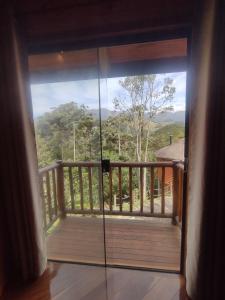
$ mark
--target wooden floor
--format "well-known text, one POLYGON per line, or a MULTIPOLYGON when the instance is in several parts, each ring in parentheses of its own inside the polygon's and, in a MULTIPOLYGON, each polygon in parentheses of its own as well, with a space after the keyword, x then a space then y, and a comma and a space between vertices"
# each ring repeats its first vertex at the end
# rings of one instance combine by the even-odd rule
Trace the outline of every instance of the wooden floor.
POLYGON ((5 300, 90 300, 184 300, 188 299, 186 295, 184 279, 180 275, 160 273, 147 271, 130 270, 114 268, 109 268, 71 264, 49 263, 49 268, 41 278, 32 284, 22 289, 9 289, 2 298, 5 300))
MULTIPOLYGON (((180 251, 180 229, 176 226, 172 225, 170 220, 165 220, 142 218, 134 219, 105 218, 106 257, 107 265, 114 265, 127 266, 139 268, 147 268, 160 269, 174 271, 179 271, 180 251)), ((104 239, 103 222, 102 218, 71 216, 64 219, 49 236, 47 241, 48 259, 55 260, 73 262, 82 262, 96 264, 104 264, 105 255, 104 252, 104 239)))

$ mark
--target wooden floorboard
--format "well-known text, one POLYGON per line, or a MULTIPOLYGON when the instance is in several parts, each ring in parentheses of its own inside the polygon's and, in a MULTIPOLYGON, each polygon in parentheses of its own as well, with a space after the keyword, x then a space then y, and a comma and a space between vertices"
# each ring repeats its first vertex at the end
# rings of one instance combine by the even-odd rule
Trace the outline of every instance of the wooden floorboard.
POLYGON ((88 266, 72 264, 49 263, 48 270, 35 282, 21 289, 9 288, 3 297, 4 300, 78 300, 186 300, 185 283, 182 275, 160 273, 156 272, 133 270, 114 268, 108 268, 93 266, 88 266))
MULTIPOLYGON (((179 271, 180 251, 180 229, 176 226, 172 225, 169 220, 154 220, 146 218, 140 219, 133 219, 105 218, 106 258, 107 264, 112 265, 119 265, 124 266, 157 269, 161 269, 173 271, 179 271)), ((104 245, 104 238, 103 221, 101 218, 93 217, 67 216, 47 238, 47 243, 48 259, 55 260, 73 262, 80 262, 96 264, 104 264, 105 260, 104 245)))

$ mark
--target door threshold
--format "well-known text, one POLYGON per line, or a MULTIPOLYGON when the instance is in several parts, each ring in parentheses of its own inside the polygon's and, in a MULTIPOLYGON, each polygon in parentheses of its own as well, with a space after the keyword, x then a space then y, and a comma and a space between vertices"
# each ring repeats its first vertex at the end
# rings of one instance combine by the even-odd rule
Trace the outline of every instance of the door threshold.
POLYGON ((84 262, 68 261, 70 260, 65 261, 61 260, 48 259, 48 262, 60 263, 67 264, 72 264, 88 266, 92 266, 108 268, 114 268, 131 270, 142 271, 152 272, 163 273, 179 275, 182 273, 180 271, 172 270, 160 269, 143 267, 131 266, 120 265, 114 264, 107 264, 93 263, 87 262, 89 263, 84 262))

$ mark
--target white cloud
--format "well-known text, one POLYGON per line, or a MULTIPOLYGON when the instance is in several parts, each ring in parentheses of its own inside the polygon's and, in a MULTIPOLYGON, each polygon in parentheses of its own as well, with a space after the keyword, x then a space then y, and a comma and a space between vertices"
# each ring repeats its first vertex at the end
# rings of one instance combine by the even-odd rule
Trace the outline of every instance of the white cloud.
MULTIPOLYGON (((91 80, 84 80, 67 82, 63 82, 40 84, 35 84, 31 85, 32 98, 34 115, 36 117, 41 115, 46 112, 49 112, 54 107, 73 101, 79 104, 83 104, 91 108, 99 108, 98 85, 98 79, 93 79, 91 80)), ((159 77, 163 77, 168 76, 174 78, 174 84, 176 88, 176 92, 174 100, 174 106, 175 110, 185 110, 186 77, 186 72, 180 72, 178 73, 160 74, 159 77)), ((109 109, 113 109, 112 99, 121 92, 121 88, 118 82, 120 78, 111 78, 107 80, 101 80, 101 103, 102 107, 106 107, 109 109)))
POLYGON ((75 102, 79 104, 84 104, 92 108, 94 107, 98 107, 99 98, 98 97, 98 84, 97 80, 82 80, 84 81, 68 82, 51 83, 43 84, 37 84, 31 85, 32 101, 33 105, 34 117, 38 116, 46 112, 48 112, 54 107, 70 102, 75 102))

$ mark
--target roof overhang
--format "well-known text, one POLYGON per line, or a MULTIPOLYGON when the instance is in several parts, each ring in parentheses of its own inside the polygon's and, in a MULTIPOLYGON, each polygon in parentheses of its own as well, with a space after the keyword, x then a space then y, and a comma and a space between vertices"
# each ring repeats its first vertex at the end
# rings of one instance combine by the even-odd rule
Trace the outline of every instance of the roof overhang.
POLYGON ((187 66, 187 38, 181 38, 179 39, 174 39, 150 42, 107 47, 99 49, 100 57, 100 73, 98 66, 98 50, 95 48, 71 51, 64 51, 42 54, 34 54, 29 56, 29 64, 32 83, 38 83, 64 81, 69 81, 93 78, 97 78, 99 73, 103 77, 118 77, 152 73, 153 74, 185 71, 187 66))

